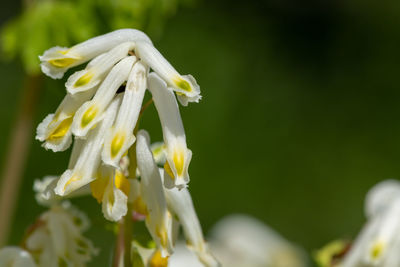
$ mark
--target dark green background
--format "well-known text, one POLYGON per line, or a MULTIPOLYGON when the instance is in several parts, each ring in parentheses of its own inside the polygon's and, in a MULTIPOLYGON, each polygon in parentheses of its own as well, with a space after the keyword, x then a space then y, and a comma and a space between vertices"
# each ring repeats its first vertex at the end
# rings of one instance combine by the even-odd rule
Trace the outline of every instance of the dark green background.
MULTIPOLYGON (((162 36, 154 43, 179 72, 193 74, 201 86, 203 98, 201 102, 181 109, 189 146, 193 152, 190 188, 205 233, 223 215, 237 212, 249 214, 261 219, 291 240, 311 251, 334 239, 342 237, 354 237, 364 222, 363 203, 365 194, 372 185, 385 178, 400 178, 400 140, 399 107, 400 23, 400 4, 395 1, 326 1, 322 4, 309 1, 217 1, 205 0, 190 8, 180 8, 176 16, 169 20, 162 36)), ((26 227, 42 209, 33 201, 32 180, 48 174, 61 174, 67 166, 69 152, 55 154, 43 150, 32 134, 32 143, 11 239, 12 244, 18 243, 26 227)), ((1 95, 0 100, 0 151, 5 151, 22 84, 23 70, 18 63, 0 64, 1 95)), ((103 230, 105 223, 95 199, 80 199, 74 202, 90 213, 94 227, 89 234, 97 246, 102 247, 104 253, 97 258, 98 262, 106 257, 112 234, 103 230)), ((46 79, 35 120, 35 126, 49 113, 55 110, 63 96, 62 82, 46 79)), ((161 129, 153 106, 145 115, 142 126, 151 132, 153 142, 162 139, 161 129)), ((2 21, 19 11, 18 6, 10 1, 9 7, 0 9, 2 21)))

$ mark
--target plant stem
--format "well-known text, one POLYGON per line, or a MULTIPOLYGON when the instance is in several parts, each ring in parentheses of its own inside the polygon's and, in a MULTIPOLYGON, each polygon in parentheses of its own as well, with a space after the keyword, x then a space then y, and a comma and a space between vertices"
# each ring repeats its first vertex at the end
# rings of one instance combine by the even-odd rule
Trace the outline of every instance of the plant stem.
POLYGON ((7 242, 10 231, 10 224, 14 216, 15 207, 17 202, 21 180, 27 157, 30 144, 34 116, 36 109, 39 94, 43 79, 42 76, 36 75, 27 75, 25 80, 20 102, 17 117, 11 131, 9 144, 7 150, 3 167, 3 171, 1 176, 0 195, 0 248, 7 242))

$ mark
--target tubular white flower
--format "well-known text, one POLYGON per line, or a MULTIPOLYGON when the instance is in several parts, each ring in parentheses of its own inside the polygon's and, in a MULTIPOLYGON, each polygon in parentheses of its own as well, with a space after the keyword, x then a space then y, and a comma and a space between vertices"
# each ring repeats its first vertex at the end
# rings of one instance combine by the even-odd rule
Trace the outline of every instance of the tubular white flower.
POLYGON ((151 44, 151 41, 146 34, 138 30, 130 29, 121 29, 93 38, 69 48, 63 47, 54 47, 44 52, 43 56, 39 56, 42 72, 55 79, 60 79, 69 68, 79 65, 107 51, 124 42, 131 42, 142 41, 151 44))
POLYGON ((129 76, 121 106, 114 125, 108 132, 105 142, 102 154, 102 160, 107 164, 118 167, 121 158, 127 151, 135 141, 135 136, 133 135, 133 131, 136 125, 138 119, 142 104, 147 84, 146 73, 147 75, 147 68, 141 62, 137 62, 133 67, 129 76))
POLYGON ((108 52, 97 57, 89 63, 87 67, 83 70, 76 72, 69 77, 65 85, 69 93, 72 94, 88 90, 99 84, 104 78, 104 77, 115 64, 128 55, 128 52, 134 48, 135 44, 131 42, 127 42, 119 45, 114 48, 108 52))
POLYGON ((38 125, 37 130, 36 139, 40 141, 44 142, 42 146, 55 152, 62 151, 66 150, 70 145, 72 141, 72 137, 71 126, 74 116, 76 112, 81 105, 88 100, 94 95, 96 88, 92 88, 91 90, 74 95, 67 94, 59 106, 54 114, 50 114, 38 125))
POLYGON ((172 218, 168 211, 161 179, 157 166, 154 161, 149 145, 149 137, 146 131, 140 130, 137 135, 136 154, 137 152, 137 163, 141 176, 141 194, 146 205, 148 213, 146 217, 146 225, 149 231, 161 252, 163 258, 164 257, 168 256, 173 252, 171 234, 172 218))
POLYGON ((190 102, 198 102, 200 99, 200 87, 197 83, 195 79, 190 75, 180 75, 173 67, 160 53, 153 45, 147 42, 138 41, 136 44, 135 51, 139 58, 145 62, 149 66, 170 86, 178 93, 186 96, 186 100, 190 102))
POLYGON ((119 87, 126 81, 134 63, 137 57, 129 56, 120 61, 119 63, 114 66, 99 88, 92 100, 86 102, 79 108, 74 117, 72 125, 72 131, 76 136, 85 137, 89 130, 93 128, 95 124, 99 122, 102 118, 102 114, 114 97, 119 87))
MULTIPOLYGON (((167 202, 168 208, 171 212, 173 214, 177 216, 181 225, 182 225, 188 247, 195 252, 199 259, 205 266, 209 267, 213 267, 220 266, 218 262, 215 258, 211 253, 204 239, 200 224, 194 208, 192 200, 189 192, 186 188, 180 189, 174 188, 172 189, 165 189, 165 195, 167 202)), ((164 177, 168 174, 164 174, 164 177)), ((163 173, 161 170, 161 174, 163 173)))
POLYGON ((119 221, 122 217, 126 215, 127 211, 127 207, 128 199, 130 188, 130 184, 127 178, 119 171, 110 166, 102 165, 99 169, 98 174, 96 180, 91 183, 90 186, 91 187, 93 196, 97 199, 99 203, 102 203, 102 211, 105 218, 111 221, 119 221))
POLYGON ((68 194, 89 183, 95 179, 95 173, 100 163, 101 157, 101 151, 104 140, 105 132, 112 126, 119 106, 121 101, 121 97, 117 96, 108 107, 106 112, 105 112, 103 121, 93 130, 88 135, 86 141, 78 158, 77 158, 73 168, 69 167, 69 169, 64 172, 60 178, 54 191, 58 195, 63 196, 68 194))
POLYGON ((5 247, 1 249, 0 250, 0 266, 8 267, 35 267, 37 266, 34 261, 31 255, 26 251, 18 247, 13 247, 9 246, 11 247, 5 247))
POLYGON ((169 174, 169 176, 165 177, 164 184, 167 188, 171 188, 175 186, 179 188, 185 187, 189 181, 188 167, 193 153, 187 147, 186 142, 186 138, 184 129, 179 111, 179 108, 174 95, 172 91, 166 87, 165 82, 160 77, 153 73, 151 73, 148 78, 149 88, 152 94, 157 111, 162 125, 164 142, 166 146, 166 154, 167 162, 164 168, 169 174))

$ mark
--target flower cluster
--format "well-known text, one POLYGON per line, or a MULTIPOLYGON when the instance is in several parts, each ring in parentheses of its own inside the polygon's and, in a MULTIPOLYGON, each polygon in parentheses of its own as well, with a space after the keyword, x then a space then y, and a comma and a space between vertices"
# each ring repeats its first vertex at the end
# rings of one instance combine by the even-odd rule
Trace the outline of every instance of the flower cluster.
POLYGON ((102 205, 102 210, 106 220, 117 221, 127 215, 131 206, 135 214, 143 217, 150 234, 157 245, 157 251, 152 260, 157 260, 157 255, 164 259, 173 253, 178 226, 182 225, 188 246, 206 266, 218 266, 218 262, 212 256, 204 239, 198 219, 187 187, 189 180, 188 169, 192 154, 186 143, 186 137, 179 110, 178 101, 185 106, 190 102, 197 102, 201 99, 199 86, 191 75, 182 75, 177 72, 153 45, 148 37, 142 32, 130 29, 122 29, 86 41, 70 48, 56 47, 49 49, 40 57, 42 72, 55 79, 61 78, 68 69, 89 61, 85 68, 72 74, 65 83, 67 94, 55 112, 47 116, 38 126, 36 138, 43 142, 44 147, 55 152, 66 150, 74 142, 67 170, 59 177, 48 177, 44 180, 35 184, 38 201, 45 204, 56 204, 60 199, 90 192, 102 205), (138 131, 137 126, 140 116, 146 89, 150 91, 161 122, 164 142, 152 147, 148 133, 144 130, 138 131))
POLYGON ((6 247, 0 250, 0 266, 30 267, 67 266, 83 267, 98 252, 89 240, 81 234, 88 229, 89 221, 85 215, 71 206, 67 201, 59 205, 55 205, 48 211, 42 214, 36 222, 27 233, 24 239, 23 248, 15 247, 6 247))

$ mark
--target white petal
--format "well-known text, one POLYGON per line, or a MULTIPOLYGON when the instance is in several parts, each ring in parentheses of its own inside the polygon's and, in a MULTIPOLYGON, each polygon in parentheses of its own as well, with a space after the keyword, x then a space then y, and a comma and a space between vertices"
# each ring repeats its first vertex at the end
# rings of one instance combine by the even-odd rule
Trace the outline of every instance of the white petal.
MULTIPOLYGON (((152 94, 157 111, 162 125, 164 142, 166 146, 166 155, 168 164, 173 174, 165 178, 164 185, 168 187, 172 184, 180 188, 186 187, 186 186, 189 181, 188 167, 193 153, 187 148, 186 142, 186 138, 177 102, 173 93, 170 89, 167 88, 165 82, 159 78, 156 74, 152 73, 148 76, 149 89, 152 94), (168 181, 169 178, 174 178, 173 181, 168 181)), ((167 166, 165 170, 169 171, 167 166)))
POLYGON ((127 80, 129 72, 131 71, 132 66, 136 59, 136 57, 129 56, 125 58, 113 67, 111 71, 100 86, 93 99, 87 102, 80 107, 76 113, 73 120, 72 127, 72 131, 75 135, 80 137, 84 137, 92 127, 102 119, 102 114, 114 97, 116 92, 123 83, 127 80))
POLYGON ((62 151, 66 150, 70 145, 72 141, 72 137, 71 126, 73 118, 75 114, 78 109, 83 103, 91 98, 94 94, 96 88, 92 88, 92 89, 85 92, 80 93, 73 96, 69 94, 66 95, 54 114, 49 115, 41 122, 37 128, 37 132, 36 139, 44 141, 43 145, 46 149, 50 149, 55 152, 62 151))
POLYGON ((366 215, 370 218, 379 214, 385 211, 392 203, 396 198, 400 198, 400 182, 396 180, 386 180, 379 183, 370 189, 366 197, 365 204, 365 211, 366 215))
POLYGON ((140 41, 136 43, 135 51, 141 60, 142 60, 149 66, 177 92, 186 95, 188 101, 194 100, 197 101, 199 100, 198 95, 200 95, 200 86, 196 82, 192 76, 183 76, 178 73, 173 67, 160 53, 153 45, 147 42, 140 42, 140 41))
POLYGON ((168 212, 161 179, 158 168, 153 159, 149 144, 149 137, 146 131, 142 130, 137 133, 137 146, 136 144, 137 162, 141 177, 141 193, 147 207, 148 213, 149 213, 146 219, 146 224, 148 229, 160 250, 163 257, 170 255, 173 251, 172 246, 172 241, 170 236, 172 219, 168 217, 168 212))
POLYGON ((214 266, 219 266, 218 262, 210 252, 206 243, 204 239, 200 224, 193 205, 191 197, 189 192, 186 188, 180 189, 174 188, 172 189, 165 189, 165 194, 168 206, 169 209, 178 217, 179 221, 183 228, 187 244, 197 255, 199 259, 204 265, 209 267, 214 266))
POLYGON ((137 62, 133 67, 129 76, 121 106, 114 125, 108 132, 105 142, 102 154, 102 159, 105 163, 117 168, 123 155, 124 155, 135 141, 135 138, 133 132, 137 122, 141 108, 146 88, 147 81, 146 79, 147 69, 141 62, 137 62))
POLYGON ((89 183, 94 179, 96 171, 100 163, 101 157, 101 151, 104 140, 104 136, 107 129, 111 127, 114 121, 121 100, 121 96, 117 96, 107 109, 103 121, 92 131, 88 134, 87 139, 77 160, 73 169, 71 168, 65 171, 60 178, 54 192, 61 196, 66 195, 89 183))
POLYGON ((134 48, 134 43, 130 42, 126 42, 119 45, 114 48, 108 52, 99 56, 92 60, 85 69, 77 72, 70 76, 67 81, 65 85, 69 93, 73 94, 84 91, 88 90, 99 84, 114 65, 122 59, 127 56, 129 51, 134 48))
POLYGON ((18 247, 13 247, 9 246, 11 247, 5 247, 1 249, 0 250, 0 266, 8 267, 35 267, 37 266, 34 261, 31 255, 26 251, 18 247))
POLYGON ((124 42, 131 42, 142 41, 151 43, 151 42, 147 35, 140 31, 132 29, 122 29, 93 38, 69 48, 59 47, 53 47, 48 50, 41 56, 39 56, 43 73, 55 79, 59 79, 63 77, 64 73, 70 68, 81 64, 103 53, 124 42))

